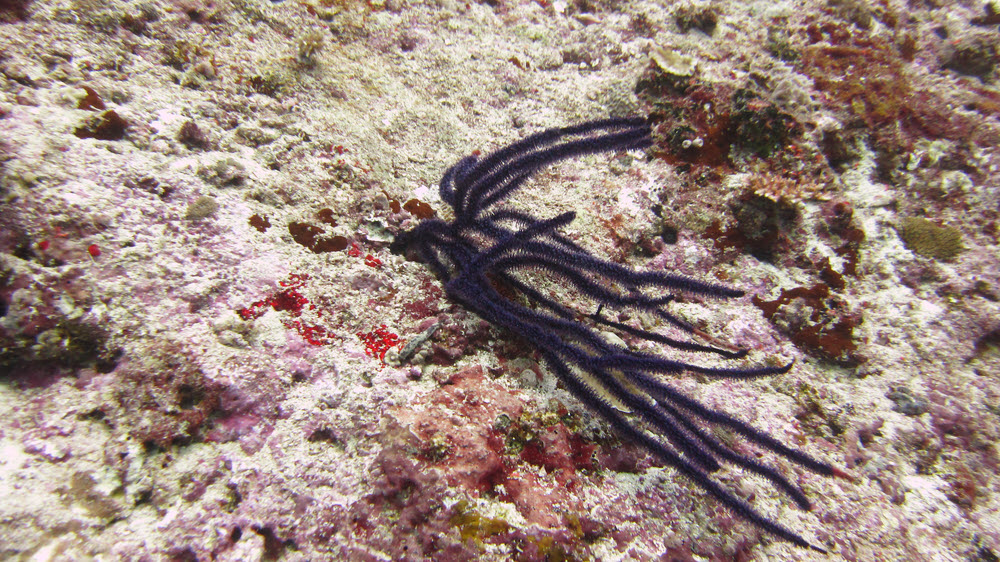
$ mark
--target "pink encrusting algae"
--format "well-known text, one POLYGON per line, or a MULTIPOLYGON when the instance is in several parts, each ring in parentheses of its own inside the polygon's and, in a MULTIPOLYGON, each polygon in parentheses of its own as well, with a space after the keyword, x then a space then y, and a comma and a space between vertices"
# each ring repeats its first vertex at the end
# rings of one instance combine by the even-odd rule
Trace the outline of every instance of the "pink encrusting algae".
MULTIPOLYGON (((997 2, 807 1, 802 2, 507 0, 485 2, 184 0, 32 1, 0 2, 0 435, 0 557, 5 559, 366 560, 992 560, 1000 556, 1000 289, 1000 110, 997 2), (714 410, 724 411, 792 446, 853 474, 853 481, 825 478, 775 459, 721 427, 712 436, 746 458, 761 454, 814 502, 812 511, 792 509, 767 480, 733 466, 712 475, 738 498, 831 554, 823 555, 775 539, 738 517, 582 406, 527 342, 451 302, 427 264, 390 252, 392 239, 423 221, 455 219, 436 187, 445 171, 467 154, 486 154, 546 129, 632 114, 650 118, 651 148, 588 156, 543 170, 511 196, 511 206, 539 219, 577 213, 562 235, 592 254, 636 270, 665 271, 742 289, 748 296, 724 302, 688 295, 669 304, 701 343, 731 342, 751 353, 745 366, 795 364, 783 375, 756 380, 706 380, 688 373, 661 379, 714 410)), ((525 271, 539 295, 578 310, 581 323, 597 312, 572 284, 525 271)), ((671 324, 633 310, 603 308, 601 318, 634 329, 678 336, 671 324)), ((610 328, 612 344, 693 364, 700 359, 610 328)), ((486 283, 519 306, 518 288, 496 275, 486 283)))

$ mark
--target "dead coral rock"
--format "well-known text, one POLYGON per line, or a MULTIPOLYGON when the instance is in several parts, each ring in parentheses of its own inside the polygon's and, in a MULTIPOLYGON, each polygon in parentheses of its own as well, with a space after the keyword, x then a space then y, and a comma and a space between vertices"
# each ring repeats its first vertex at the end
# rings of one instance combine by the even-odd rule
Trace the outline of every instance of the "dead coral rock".
POLYGON ((659 461, 642 448, 632 443, 616 443, 615 446, 601 446, 596 455, 599 466, 609 471, 639 474, 653 466, 657 466, 659 461))
MULTIPOLYGON (((115 351, 108 348, 109 333, 90 312, 95 300, 92 294, 91 282, 82 269, 74 267, 61 269, 57 275, 35 275, 13 269, 5 272, 0 269, 0 309, 3 313, 0 325, 0 368, 39 362, 47 362, 59 367, 92 367, 103 372, 115 361, 115 351)), ((12 369, 11 371, 24 377, 21 381, 30 385, 38 383, 31 374, 38 369, 12 369)))
POLYGON ((800 219, 797 206, 784 199, 774 200, 748 190, 731 206, 736 223, 724 229, 720 221, 715 221, 704 233, 702 237, 713 240, 716 249, 722 250, 732 248, 749 254, 762 261, 773 262, 784 256, 794 254, 796 243, 793 235, 800 219))
POLYGON ((236 187, 244 185, 248 177, 248 172, 245 165, 237 159, 230 157, 224 157, 211 164, 203 166, 198 170, 198 174, 207 182, 222 187, 236 187))
POLYGON ((441 319, 441 327, 433 337, 432 350, 427 362, 438 365, 451 365, 468 352, 485 345, 495 333, 490 324, 463 311, 459 312, 443 315, 441 319))
POLYGON ((379 454, 375 462, 376 477, 372 483, 373 492, 351 506, 347 515, 328 518, 330 522, 318 530, 324 535, 345 535, 352 551, 344 559, 363 560, 372 558, 362 552, 373 548, 394 560, 407 560, 416 556, 421 559, 430 559, 433 553, 435 559, 452 560, 476 560, 476 553, 462 543, 459 524, 454 521, 455 511, 441 507, 451 495, 438 473, 412 457, 410 439, 403 436, 401 428, 395 427, 386 432, 383 441, 387 445, 379 454))
MULTIPOLYGON (((376 477, 372 484, 376 491, 352 505, 346 514, 334 513, 318 530, 325 538, 335 534, 343 536, 340 542, 352 545, 343 558, 354 560, 372 559, 364 553, 375 551, 394 560, 426 559, 447 560, 509 559, 526 560, 568 560, 593 558, 587 544, 605 534, 605 528, 585 515, 577 516, 570 514, 556 518, 564 528, 554 529, 518 529, 502 518, 490 517, 479 513, 468 500, 462 499, 449 508, 441 507, 455 495, 444 483, 436 470, 429 470, 410 455, 411 443, 396 426, 385 434, 388 444, 375 461, 376 477)), ((543 506, 549 502, 546 496, 535 494, 532 501, 543 506)), ((528 474, 524 481, 532 481, 533 474, 528 474)))
POLYGON ((190 359, 192 352, 180 344, 172 343, 163 346, 147 357, 129 358, 117 369, 112 401, 101 407, 111 426, 142 443, 164 449, 176 444, 187 444, 201 437, 201 432, 211 416, 220 416, 226 413, 222 408, 223 398, 235 404, 237 391, 212 380, 190 359))
POLYGON ((7 23, 22 20, 27 20, 29 13, 28 7, 31 3, 31 0, 3 0, 0 4, 0 22, 7 23))
POLYGON ((965 250, 960 231, 952 227, 940 226, 927 219, 916 217, 907 217, 902 219, 897 227, 899 234, 907 248, 922 256, 943 261, 950 261, 965 250))
MULTIPOLYGON (((785 151, 790 143, 802 137, 804 126, 779 108, 762 94, 748 87, 704 80, 699 77, 693 61, 677 53, 659 48, 651 54, 652 62, 637 82, 635 92, 648 110, 656 142, 653 153, 673 164, 703 165, 713 167, 730 165, 750 159, 770 159, 785 151)), ((774 169, 783 167, 774 162, 774 169)))
POLYGON ((516 506, 526 521, 547 529, 562 529, 567 513, 581 512, 580 500, 571 493, 580 483, 580 471, 594 468, 594 444, 586 442, 558 416, 533 416, 525 413, 520 394, 489 378, 481 366, 459 370, 445 385, 426 396, 421 402, 396 411, 396 418, 412 435, 415 442, 409 445, 428 466, 438 469, 448 485, 466 490, 470 495, 497 494, 516 506), (546 469, 540 474, 534 470, 535 465, 546 469))
POLYGON ((514 392, 487 378, 482 367, 477 366, 463 369, 452 376, 448 384, 431 393, 422 408, 399 410, 396 415, 401 424, 407 425, 421 443, 418 447, 420 455, 442 470, 449 484, 476 491, 486 491, 503 482, 505 469, 498 453, 503 444, 493 432, 494 421, 502 414, 513 420, 519 417, 523 409, 521 402, 514 392))
POLYGON ((119 518, 126 508, 119 498, 103 489, 91 473, 77 472, 72 476, 68 485, 60 490, 67 502, 76 507, 81 507, 91 517, 109 522, 119 518))
POLYGON ((983 36, 973 35, 948 44, 942 55, 942 66, 963 75, 972 76, 985 80, 992 74, 996 67, 997 61, 997 50, 996 41, 983 36))
MULTIPOLYGON (((812 23, 805 30, 811 45, 803 49, 800 64, 801 72, 811 77, 815 88, 827 97, 826 107, 846 125, 842 132, 834 133, 824 140, 824 150, 832 166, 840 166, 853 158, 851 146, 866 135, 876 152, 879 177, 888 178, 901 166, 901 155, 910 153, 916 143, 924 139, 941 138, 970 143, 996 145, 996 130, 982 126, 983 115, 954 110, 958 97, 908 70, 916 47, 911 41, 908 47, 855 30, 846 24, 828 23, 812 23)), ((955 45, 942 55, 942 64, 980 75, 995 66, 995 50, 970 44, 964 50, 955 45), (974 53, 981 53, 984 62, 974 61, 974 53)), ((996 103, 982 99, 985 114, 996 103)))

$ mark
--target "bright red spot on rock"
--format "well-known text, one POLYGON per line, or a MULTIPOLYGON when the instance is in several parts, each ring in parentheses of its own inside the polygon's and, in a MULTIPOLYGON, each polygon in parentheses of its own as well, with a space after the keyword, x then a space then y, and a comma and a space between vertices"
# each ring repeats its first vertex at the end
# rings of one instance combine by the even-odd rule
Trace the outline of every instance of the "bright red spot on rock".
POLYGON ((93 257, 99 257, 101 254, 100 248, 95 244, 91 244, 87 249, 88 253, 93 257))
POLYGON ((366 349, 366 353, 369 357, 378 358, 384 367, 385 365, 385 356, 388 351, 400 343, 398 335, 392 333, 387 330, 387 326, 384 324, 367 333, 358 332, 357 336, 365 343, 366 349))
POLYGON ((307 299, 296 290, 308 279, 308 275, 291 274, 288 281, 282 281, 278 284, 286 289, 253 303, 248 307, 239 310, 238 314, 245 320, 260 318, 269 308, 279 311, 291 312, 295 316, 300 315, 304 305, 308 303, 307 299))
MULTIPOLYGON (((249 306, 237 311, 242 319, 247 320, 259 318, 270 308, 277 311, 286 312, 296 318, 300 316, 306 305, 311 309, 316 308, 297 290, 302 287, 309 278, 307 274, 290 274, 288 281, 280 281, 279 285, 285 289, 270 296, 255 302, 249 306)), ((283 320, 283 324, 287 327, 295 330, 307 341, 313 345, 325 345, 332 343, 334 336, 333 332, 322 326, 305 323, 297 319, 292 320, 283 320)))

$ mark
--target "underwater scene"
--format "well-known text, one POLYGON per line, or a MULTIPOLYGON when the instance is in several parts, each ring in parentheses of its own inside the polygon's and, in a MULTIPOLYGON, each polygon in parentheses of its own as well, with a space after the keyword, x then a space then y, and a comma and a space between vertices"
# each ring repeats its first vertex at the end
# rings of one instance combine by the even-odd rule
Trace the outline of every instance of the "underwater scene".
POLYGON ((19 561, 922 561, 996 562, 1000 556, 1000 6, 998 0, 109 0, 0 0, 0 559, 19 561))

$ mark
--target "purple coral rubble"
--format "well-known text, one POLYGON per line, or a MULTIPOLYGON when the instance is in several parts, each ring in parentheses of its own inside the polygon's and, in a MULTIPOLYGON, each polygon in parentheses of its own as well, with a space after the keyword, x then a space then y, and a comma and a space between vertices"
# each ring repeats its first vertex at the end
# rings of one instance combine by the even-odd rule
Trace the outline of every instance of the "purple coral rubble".
MULTIPOLYGON (((586 411, 523 343, 452 304, 427 269, 389 253, 388 240, 417 223, 415 199, 450 220, 432 188, 455 159, 475 149, 485 154, 539 131, 614 115, 673 113, 652 151, 625 157, 591 156, 546 170, 511 197, 514 206, 545 217, 577 212, 565 235, 594 254, 637 269, 658 269, 738 287, 771 303, 784 291, 826 283, 837 305, 793 298, 768 319, 747 297, 724 307, 677 301, 672 310, 713 338, 737 342, 760 357, 796 363, 785 375, 748 382, 669 379, 692 396, 834 464, 851 467, 855 482, 826 479, 779 461, 779 468, 815 502, 811 513, 789 508, 766 481, 735 468, 718 477, 743 500, 843 559, 988 560, 1000 556, 998 455, 1000 221, 996 33, 982 4, 836 3, 602 3, 517 1, 470 3, 396 0, 331 7, 327 2, 59 2, 34 0, 0 12, 0 410, 0 556, 6 559, 545 560, 823 560, 829 557, 777 541, 740 519, 586 411), (908 249, 896 229, 911 217, 959 231, 964 250, 947 262, 908 249), (357 335, 382 325, 407 342, 435 322, 441 326, 405 366, 369 357, 357 335), (237 311, 278 292, 291 274, 306 274, 301 315, 273 309, 244 321, 237 311), (360 257, 345 251, 314 252, 291 239, 293 221, 358 245, 360 257), (850 365, 822 355, 846 333, 855 347, 850 365), (313 346, 295 322, 328 330, 330 342, 313 346), (125 125, 93 135, 91 130, 111 110, 125 125), (212 213, 188 211, 203 196, 219 205, 212 213), (830 330, 839 320, 857 317, 849 333, 830 330), (691 13, 715 27, 689 27, 691 13)), ((638 314, 612 320, 671 334, 668 326, 638 314)), ((582 304, 570 287, 552 283, 544 289, 561 303, 582 304)), ((663 350, 625 335, 625 343, 650 352, 663 350)))

